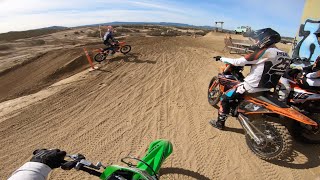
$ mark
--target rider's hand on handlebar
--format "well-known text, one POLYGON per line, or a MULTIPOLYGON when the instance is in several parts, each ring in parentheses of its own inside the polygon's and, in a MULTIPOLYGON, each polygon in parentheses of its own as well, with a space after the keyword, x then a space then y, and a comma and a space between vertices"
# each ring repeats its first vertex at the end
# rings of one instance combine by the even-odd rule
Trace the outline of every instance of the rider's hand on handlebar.
POLYGON ((221 61, 226 64, 230 64, 230 63, 226 61, 222 61, 221 57, 222 58, 221 56, 214 56, 216 57, 212 57, 217 61, 221 61))
POLYGON ((222 56, 217 56, 213 57, 216 61, 220 61, 221 57, 222 56))
POLYGON ((58 168, 62 165, 61 164, 65 162, 64 159, 65 155, 66 157, 66 153, 65 151, 61 151, 58 149, 49 149, 51 150, 43 149, 38 149, 33 152, 34 156, 31 158, 30 162, 39 162, 48 165, 51 169, 58 168))

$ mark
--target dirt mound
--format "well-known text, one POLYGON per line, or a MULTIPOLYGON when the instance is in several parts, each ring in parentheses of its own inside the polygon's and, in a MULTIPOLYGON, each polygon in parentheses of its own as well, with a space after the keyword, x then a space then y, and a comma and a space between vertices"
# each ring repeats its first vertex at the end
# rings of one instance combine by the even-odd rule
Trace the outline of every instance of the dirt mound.
POLYGON ((57 80, 66 78, 66 77, 77 73, 82 70, 86 67, 88 67, 88 64, 87 59, 85 55, 81 55, 81 56, 74 59, 70 61, 66 64, 59 68, 52 74, 51 74, 45 79, 49 82, 57 81, 57 80))
POLYGON ((11 68, 1 72, 0 75, 0 84, 2 84, 0 91, 0 102, 10 99, 29 94, 34 93, 60 80, 70 76, 83 70, 88 64, 83 51, 79 48, 75 50, 57 50, 42 54, 11 68))

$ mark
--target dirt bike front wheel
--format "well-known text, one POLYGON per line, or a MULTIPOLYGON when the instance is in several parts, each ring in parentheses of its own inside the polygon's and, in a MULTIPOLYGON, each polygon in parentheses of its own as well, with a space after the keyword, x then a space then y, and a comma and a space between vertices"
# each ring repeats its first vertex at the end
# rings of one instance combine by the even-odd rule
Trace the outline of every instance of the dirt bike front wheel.
POLYGON ((97 62, 101 62, 106 59, 106 55, 103 53, 99 53, 94 56, 94 60, 97 62))
POLYGON ((121 53, 126 54, 130 52, 131 50, 131 46, 130 45, 126 45, 124 46, 120 49, 120 51, 121 53))
POLYGON ((208 100, 209 104, 213 106, 214 107, 216 106, 220 99, 220 97, 222 94, 220 91, 219 81, 217 77, 215 75, 211 80, 209 84, 208 91, 208 100))
POLYGON ((273 160, 284 158, 289 154, 291 153, 292 149, 292 138, 287 128, 283 125, 279 123, 267 121, 265 119, 261 120, 256 120, 251 122, 256 128, 254 131, 260 139, 263 139, 263 142, 261 144, 257 144, 247 133, 245 137, 246 138, 246 142, 251 151, 260 158, 268 161, 273 160))

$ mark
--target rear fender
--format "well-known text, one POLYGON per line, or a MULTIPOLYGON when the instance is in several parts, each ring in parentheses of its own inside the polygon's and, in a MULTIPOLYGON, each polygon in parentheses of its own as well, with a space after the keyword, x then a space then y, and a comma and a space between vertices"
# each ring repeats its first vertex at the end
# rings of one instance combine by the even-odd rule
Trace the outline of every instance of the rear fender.
POLYGON ((254 104, 257 106, 262 107, 264 107, 260 109, 264 111, 249 112, 245 112, 245 114, 251 114, 270 113, 274 113, 285 116, 292 119, 300 122, 306 124, 314 126, 318 126, 318 124, 314 121, 308 117, 304 115, 298 111, 292 108, 293 107, 283 108, 279 107, 266 102, 249 96, 244 96, 245 100, 254 104))
POLYGON ((264 107, 265 106, 259 105, 257 104, 248 100, 244 100, 242 101, 241 102, 239 106, 238 111, 239 112, 241 112, 247 114, 260 114, 271 113, 275 113, 271 111, 264 107))

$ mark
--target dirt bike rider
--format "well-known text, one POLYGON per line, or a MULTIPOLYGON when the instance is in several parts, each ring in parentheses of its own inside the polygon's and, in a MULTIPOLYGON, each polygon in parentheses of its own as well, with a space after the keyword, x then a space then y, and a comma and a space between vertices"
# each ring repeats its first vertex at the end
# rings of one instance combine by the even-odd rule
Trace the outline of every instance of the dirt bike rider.
POLYGON ((116 53, 115 52, 114 48, 115 46, 118 42, 114 37, 113 35, 114 31, 113 27, 111 26, 107 26, 107 31, 104 36, 103 38, 104 40, 104 42, 103 42, 107 47, 102 50, 104 51, 109 50, 113 50, 111 51, 110 51, 109 56, 111 56, 116 53))
POLYGON ((313 65, 312 65, 305 67, 291 67, 293 68, 287 70, 283 77, 281 77, 280 82, 283 86, 284 87, 280 89, 279 94, 281 100, 285 101, 289 95, 291 88, 290 84, 289 79, 296 79, 296 81, 301 88, 307 88, 305 89, 315 88, 320 90, 320 55, 319 55, 313 65))
POLYGON ((217 120, 212 120, 208 122, 213 126, 221 130, 224 129, 227 116, 230 112, 231 103, 235 103, 238 99, 242 97, 244 93, 253 93, 265 91, 269 91, 276 86, 280 78, 289 66, 290 62, 287 53, 280 50, 274 45, 279 42, 280 42, 281 38, 280 34, 274 30, 270 28, 266 28, 255 31, 251 34, 251 38, 255 40, 255 43, 257 47, 253 53, 240 58, 236 59, 227 58, 218 56, 216 59, 226 63, 231 64, 235 66, 251 65, 251 70, 243 82, 234 87, 223 94, 220 99, 220 108, 217 120))
POLYGON ((29 162, 26 163, 14 172, 13 173, 8 179, 9 180, 45 180, 52 169, 58 168, 65 163, 64 159, 66 155, 66 151, 61 151, 58 149, 46 150, 48 149, 38 149, 40 150, 35 150, 33 153, 34 155, 29 162))

